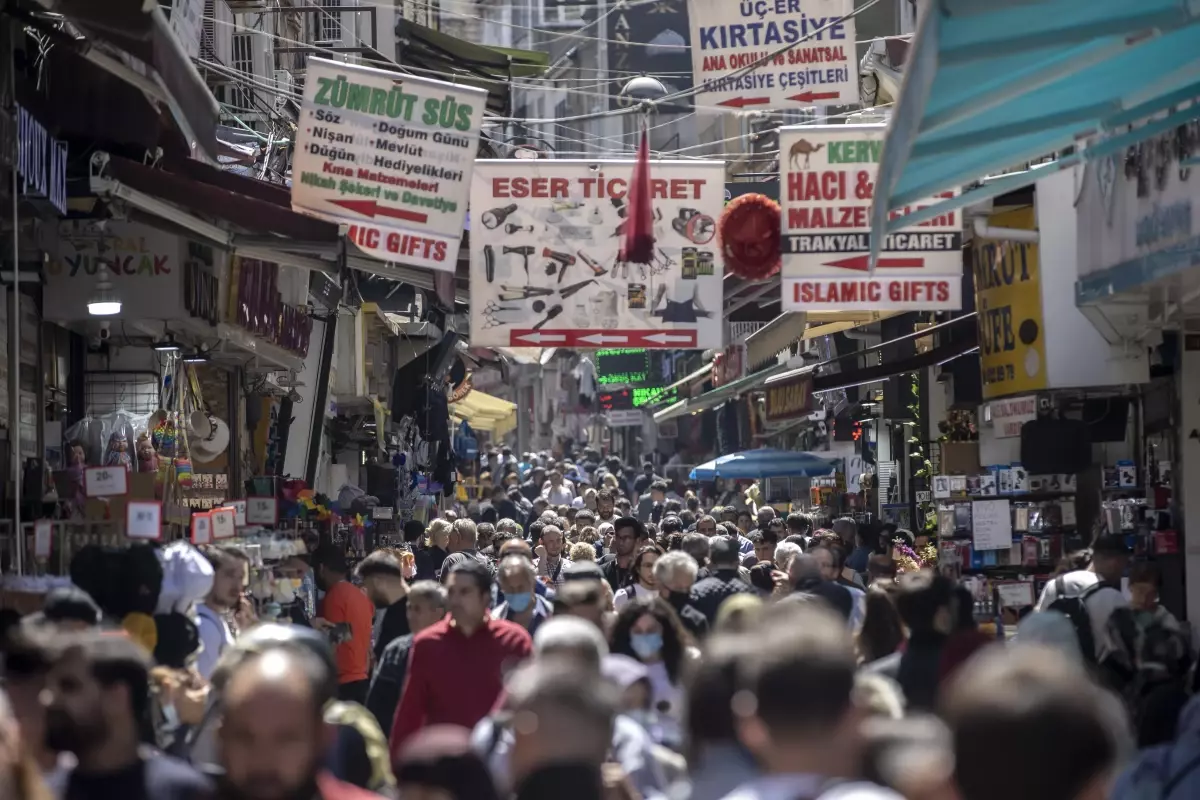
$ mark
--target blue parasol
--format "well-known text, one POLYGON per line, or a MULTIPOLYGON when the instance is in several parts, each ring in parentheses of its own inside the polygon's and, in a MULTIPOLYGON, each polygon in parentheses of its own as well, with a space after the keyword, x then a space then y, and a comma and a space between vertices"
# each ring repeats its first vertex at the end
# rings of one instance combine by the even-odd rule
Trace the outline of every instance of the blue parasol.
POLYGON ((710 481, 718 478, 730 480, 744 480, 791 477, 815 477, 831 475, 837 468, 837 461, 824 458, 810 452, 781 450, 772 448, 762 448, 719 457, 696 467, 689 473, 692 480, 710 481))

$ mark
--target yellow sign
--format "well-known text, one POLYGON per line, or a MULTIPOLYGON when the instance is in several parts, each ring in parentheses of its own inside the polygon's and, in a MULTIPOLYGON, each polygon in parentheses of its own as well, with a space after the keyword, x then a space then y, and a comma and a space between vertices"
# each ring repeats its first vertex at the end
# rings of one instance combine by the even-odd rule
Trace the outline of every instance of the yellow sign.
MULTIPOLYGON (((974 271, 983 396, 987 399, 1043 389, 1047 386, 1046 364, 1039 269, 1039 249, 1037 244, 977 238, 974 248, 974 271)), ((1037 230, 1033 207, 989 215, 988 226, 1028 230, 1037 230)))

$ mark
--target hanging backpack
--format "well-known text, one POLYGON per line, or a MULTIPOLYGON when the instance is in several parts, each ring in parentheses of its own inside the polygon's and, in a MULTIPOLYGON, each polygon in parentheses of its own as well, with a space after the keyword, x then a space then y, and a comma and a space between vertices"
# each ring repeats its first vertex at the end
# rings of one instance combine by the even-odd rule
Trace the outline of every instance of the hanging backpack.
POLYGON ((1058 611, 1067 617, 1075 630, 1083 657, 1090 664, 1096 664, 1096 644, 1089 614, 1086 607, 1086 600, 1100 589, 1108 587, 1105 582, 1098 582, 1076 595, 1068 596, 1064 576, 1060 575, 1056 579, 1055 584, 1057 597, 1047 610, 1058 611))

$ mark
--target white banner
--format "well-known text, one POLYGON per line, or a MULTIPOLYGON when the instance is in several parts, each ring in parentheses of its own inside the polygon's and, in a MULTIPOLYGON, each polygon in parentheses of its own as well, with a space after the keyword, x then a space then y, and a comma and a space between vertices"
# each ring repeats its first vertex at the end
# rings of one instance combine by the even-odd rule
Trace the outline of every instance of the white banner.
POLYGON ((870 311, 957 310, 961 308, 962 258, 962 220, 957 212, 950 212, 918 225, 887 235, 874 274, 868 274, 870 255, 870 215, 875 181, 886 128, 882 125, 793 126, 779 131, 783 243, 782 308, 788 311, 866 310, 870 311))
POLYGON ((365 253, 380 260, 454 272, 457 261, 471 177, 486 98, 486 91, 379 69, 309 57, 293 164, 292 209, 338 223, 350 224, 348 238, 365 253))
POLYGON ((722 346, 723 263, 715 226, 724 205, 724 162, 651 162, 652 204, 655 215, 656 256, 650 266, 618 262, 626 209, 625 197, 634 161, 503 160, 477 162, 471 191, 471 343, 476 346, 558 346, 578 349, 622 347, 700 349, 722 346))
POLYGON ((694 85, 703 88, 696 102, 730 108, 759 110, 859 104, 859 82, 852 0, 688 0, 694 85), (760 66, 753 66, 769 56, 770 60, 760 66))

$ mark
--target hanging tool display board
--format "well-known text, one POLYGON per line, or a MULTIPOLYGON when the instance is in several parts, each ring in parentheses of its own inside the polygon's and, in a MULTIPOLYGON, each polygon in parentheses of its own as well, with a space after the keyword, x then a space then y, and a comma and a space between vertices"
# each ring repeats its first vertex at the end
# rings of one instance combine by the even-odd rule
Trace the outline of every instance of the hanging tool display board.
POLYGON ((722 346, 723 263, 715 226, 724 204, 724 162, 651 161, 650 165, 652 204, 655 221, 655 258, 646 266, 617 260, 626 218, 626 196, 635 161, 480 161, 476 163, 471 190, 471 343, 476 346, 556 346, 576 348, 711 348, 722 346))

